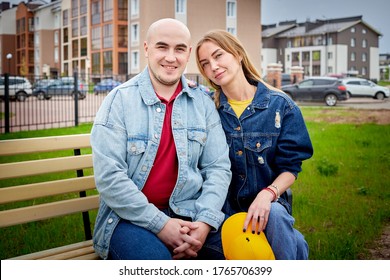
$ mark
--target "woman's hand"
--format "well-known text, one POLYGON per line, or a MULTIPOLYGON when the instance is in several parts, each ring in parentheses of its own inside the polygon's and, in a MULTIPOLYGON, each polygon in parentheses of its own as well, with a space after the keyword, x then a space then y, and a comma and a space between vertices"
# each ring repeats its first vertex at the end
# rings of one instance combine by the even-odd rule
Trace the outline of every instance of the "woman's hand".
POLYGON ((251 230, 253 234, 256 233, 258 234, 266 228, 271 207, 271 204, 274 199, 274 197, 271 192, 266 191, 262 190, 258 194, 250 206, 245 220, 244 225, 243 231, 251 230), (248 226, 252 221, 252 226, 248 230, 248 226))

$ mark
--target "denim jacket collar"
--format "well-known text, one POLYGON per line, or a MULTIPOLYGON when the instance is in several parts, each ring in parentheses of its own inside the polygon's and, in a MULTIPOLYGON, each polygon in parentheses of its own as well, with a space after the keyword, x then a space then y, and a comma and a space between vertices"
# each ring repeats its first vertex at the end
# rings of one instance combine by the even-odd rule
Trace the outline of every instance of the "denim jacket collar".
MULTIPOLYGON (((270 99, 271 98, 270 91, 263 83, 259 82, 257 82, 257 89, 253 100, 249 106, 252 112, 255 109, 265 109, 269 107, 270 99)), ((221 89, 220 100, 220 109, 222 109, 225 111, 232 111, 232 109, 225 94, 224 94, 222 90, 221 89)))
MULTIPOLYGON (((153 105, 161 101, 160 100, 154 93, 155 91, 153 87, 151 79, 149 73, 148 67, 144 67, 146 68, 139 74, 139 80, 138 80, 140 87, 140 93, 143 100, 146 105, 153 105)), ((187 94, 189 97, 194 98, 193 93, 191 92, 187 82, 184 76, 182 74, 181 80, 183 89, 181 94, 187 94)))

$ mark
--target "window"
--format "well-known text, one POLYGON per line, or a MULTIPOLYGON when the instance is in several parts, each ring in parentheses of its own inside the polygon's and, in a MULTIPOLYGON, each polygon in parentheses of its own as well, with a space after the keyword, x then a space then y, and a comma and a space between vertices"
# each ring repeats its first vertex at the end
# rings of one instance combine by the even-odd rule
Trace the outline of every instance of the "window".
POLYGON ((236 28, 230 27, 229 28, 228 26, 227 31, 233 35, 237 36, 236 35, 236 28))
POLYGON ((227 3, 227 17, 236 17, 236 1, 228 0, 227 3))
POLYGON ((132 24, 131 27, 131 41, 133 45, 138 45, 139 39, 139 25, 137 24, 132 24))
POLYGON ((356 56, 355 52, 352 52, 351 55, 351 61, 355 61, 356 57, 356 56))
POLYGON ((131 16, 133 17, 137 17, 139 14, 139 0, 131 0, 131 16))
POLYGON ((293 52, 292 55, 292 62, 299 62, 300 58, 300 56, 299 52, 293 52))
POLYGON ((63 39, 64 43, 68 43, 69 36, 68 35, 68 28, 64 28, 63 31, 63 39))
POLYGON ((367 61, 367 54, 366 53, 362 53, 362 61, 365 62, 367 61))
POLYGON ((121 48, 127 48, 128 44, 128 38, 127 29, 127 25, 119 25, 118 28, 118 47, 121 48))
POLYGON ((59 48, 58 46, 54 48, 54 62, 57 63, 59 62, 59 48))
POLYGON ((78 40, 76 39, 77 40, 73 40, 72 43, 72 57, 74 58, 79 56, 78 44, 78 40))
POLYGON ((176 0, 175 2, 176 8, 175 6, 176 13, 181 14, 185 14, 186 12, 186 0, 176 0))
POLYGON ((315 61, 320 61, 320 53, 321 55, 320 51, 313 51, 312 54, 312 60, 315 61))
POLYGON ((366 29, 363 28, 362 31, 363 34, 366 34, 366 29))
POLYGON ((54 33, 54 46, 58 46, 59 44, 59 32, 57 29, 54 33))
POLYGON ((95 74, 100 74, 98 75, 102 74, 100 72, 100 53, 92 53, 92 73, 95 74))
POLYGON ((72 0, 72 17, 77 17, 78 15, 78 0, 72 0))
POLYGON ((367 41, 368 40, 364 39, 362 41, 362 47, 365 48, 367 47, 367 41))
POLYGON ((101 14, 100 2, 99 2, 96 1, 91 3, 92 22, 92 24, 99 24, 101 21, 101 14))
POLYGON ((355 38, 351 38, 350 45, 351 47, 355 47, 356 42, 355 38))
POLYGON ((69 12, 68 10, 64 10, 63 13, 63 26, 67 26, 69 24, 68 19, 69 19, 68 12, 69 12))
POLYGON ((292 47, 292 43, 291 40, 288 40, 287 43, 287 48, 291 48, 292 47))
POLYGON ((128 19, 127 15, 128 13, 128 1, 126 0, 118 0, 118 20, 122 21, 127 21, 128 19))
POLYGON ((104 0, 103 5, 103 14, 104 22, 111 21, 113 18, 113 1, 111 0, 104 0))
POLYGON ((350 29, 351 33, 355 33, 355 29, 356 31, 355 27, 353 27, 350 29))
POLYGON ((333 44, 333 40, 332 37, 328 37, 328 45, 332 45, 333 44))
POLYGON ((302 61, 310 61, 310 52, 302 52, 302 61))
POLYGON ((97 50, 101 49, 101 27, 96 27, 92 28, 92 50, 97 50))
POLYGON ((72 38, 77 37, 78 35, 78 19, 76 18, 77 19, 73 19, 72 22, 72 38))
POLYGON ((362 75, 366 75, 367 73, 367 68, 366 67, 362 67, 362 75))
POLYGON ((328 73, 333 73, 333 67, 332 66, 328 66, 328 73))
POLYGON ((34 44, 37 48, 40 44, 40 33, 36 32, 35 33, 34 40, 34 44))
POLYGON ((332 59, 333 57, 333 53, 332 52, 328 52, 328 59, 332 59))
POLYGON ((139 67, 139 53, 138 51, 134 51, 132 52, 131 65, 131 69, 137 72, 139 67))
POLYGON ((80 0, 80 15, 83 15, 87 13, 87 0, 80 0))
POLYGON ((112 51, 107 51, 103 52, 103 72, 105 75, 113 73, 112 72, 112 66, 113 68, 112 61, 112 51))
POLYGON ((107 24, 103 26, 103 48, 112 48, 113 46, 113 37, 112 39, 113 33, 112 35, 113 31, 112 24, 107 24))
POLYGON ((68 45, 65 45, 63 51, 63 56, 64 60, 68 60, 68 45))
POLYGON ((87 42, 87 38, 82 38, 80 41, 80 56, 87 56, 87 47, 88 43, 87 42))
POLYGON ((119 66, 118 70, 118 74, 127 74, 128 57, 128 53, 126 52, 119 52, 118 54, 119 66))
POLYGON ((84 36, 87 35, 87 18, 88 17, 84 16, 80 18, 80 36, 84 36))

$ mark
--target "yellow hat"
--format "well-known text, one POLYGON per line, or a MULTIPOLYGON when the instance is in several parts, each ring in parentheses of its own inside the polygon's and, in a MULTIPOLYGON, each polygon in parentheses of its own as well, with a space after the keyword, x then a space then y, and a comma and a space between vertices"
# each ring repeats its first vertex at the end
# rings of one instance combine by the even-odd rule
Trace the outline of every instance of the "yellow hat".
POLYGON ((275 260, 275 257, 271 247, 268 242, 264 233, 262 231, 260 235, 251 233, 251 223, 249 223, 247 232, 243 232, 244 223, 247 213, 243 212, 232 215, 223 223, 221 232, 222 236, 222 245, 226 259, 231 260, 275 260))

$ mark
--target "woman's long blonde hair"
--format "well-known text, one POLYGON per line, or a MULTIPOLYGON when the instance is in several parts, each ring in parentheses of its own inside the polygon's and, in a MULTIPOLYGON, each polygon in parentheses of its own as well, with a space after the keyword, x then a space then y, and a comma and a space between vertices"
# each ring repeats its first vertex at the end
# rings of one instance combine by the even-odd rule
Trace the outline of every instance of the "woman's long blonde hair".
POLYGON ((210 80, 206 75, 200 63, 199 56, 199 48, 206 42, 211 42, 217 45, 221 48, 227 52, 231 54, 238 60, 242 59, 241 65, 245 76, 249 83, 255 81, 261 82, 271 89, 275 90, 280 91, 280 90, 269 85, 262 80, 259 72, 250 60, 248 55, 241 42, 234 36, 230 33, 224 30, 211 30, 202 37, 197 44, 196 51, 196 59, 197 65, 199 70, 202 75, 212 87, 216 90, 214 96, 215 103, 219 108, 219 99, 221 87, 210 80))

